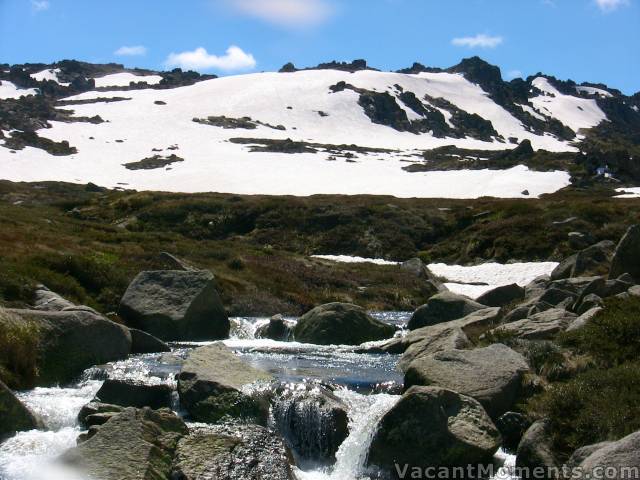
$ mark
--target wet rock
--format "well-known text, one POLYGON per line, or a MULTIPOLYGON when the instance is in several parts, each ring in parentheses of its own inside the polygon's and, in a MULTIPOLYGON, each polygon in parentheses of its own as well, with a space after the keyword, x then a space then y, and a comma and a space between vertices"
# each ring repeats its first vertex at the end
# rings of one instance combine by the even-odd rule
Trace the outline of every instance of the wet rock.
POLYGON ((521 300, 524 298, 525 292, 524 288, 514 283, 509 285, 500 286, 487 292, 486 292, 476 299, 478 303, 491 307, 502 307, 517 300, 521 300))
POLYGON ((149 407, 153 409, 166 408, 170 408, 172 403, 172 388, 165 384, 151 385, 147 385, 126 380, 121 380, 107 379, 96 394, 96 398, 99 402, 103 403, 128 407, 149 407))
POLYGON ((486 306, 474 301, 467 297, 449 292, 443 292, 431 297, 426 304, 418 308, 412 316, 407 326, 411 330, 454 320, 464 317, 475 311, 487 308, 486 306))
POLYGON ((529 365, 523 356, 503 344, 493 344, 488 347, 471 350, 449 350, 418 358, 409 365, 405 373, 405 388, 417 385, 434 385, 452 390, 472 397, 479 401, 492 418, 497 418, 512 408, 520 393, 523 374, 529 370, 529 365))
POLYGON ((207 346, 198 348, 190 353, 177 377, 178 381, 178 391, 182 407, 186 410, 194 421, 214 423, 224 418, 237 418, 265 425, 268 416, 269 404, 265 399, 244 393, 244 388, 250 384, 270 382, 274 379, 265 372, 253 368, 244 362, 221 342, 207 346))
POLYGON ((131 350, 131 336, 127 328, 90 312, 80 311, 68 311, 6 310, 26 322, 34 324, 38 331, 38 340, 37 385, 48 385, 68 382, 80 375, 84 370, 96 364, 106 363, 126 358, 131 350))
POLYGON ((312 384, 296 385, 277 392, 277 399, 272 408, 272 413, 278 430, 284 438, 288 447, 301 459, 325 463, 334 461, 336 453, 339 447, 347 437, 349 432, 348 423, 347 405, 324 386, 312 384))
POLYGON ((291 458, 282 440, 274 432, 256 425, 221 425, 194 429, 190 434, 179 441, 175 457, 171 479, 176 480, 198 480, 213 479, 236 480, 295 480, 290 466, 291 458))
POLYGON ((97 418, 97 416, 112 415, 117 413, 121 413, 124 409, 124 407, 116 405, 107 404, 95 401, 93 401, 83 406, 78 415, 78 421, 80 425, 88 427, 94 424, 89 420, 92 416, 97 418))
POLYGON ((130 329, 130 333, 132 338, 131 354, 157 353, 164 352, 170 352, 171 348, 167 344, 155 337, 141 330, 135 329, 130 329))
POLYGON ((558 461, 554 454, 551 440, 549 423, 545 420, 541 420, 536 422, 528 428, 518 446, 516 460, 516 467, 527 468, 531 471, 537 468, 554 468, 559 466, 558 461))
POLYGON ((634 225, 629 228, 616 247, 611 264, 609 275, 610 280, 616 278, 625 273, 629 274, 638 282, 640 282, 640 225, 634 225))
POLYGON ((412 387, 404 394, 396 405, 389 410, 380 421, 369 451, 368 464, 377 466, 388 471, 395 471, 395 465, 423 468, 437 466, 459 466, 476 465, 489 462, 499 446, 501 441, 499 433, 479 402, 472 398, 449 390, 437 387, 412 387))
POLYGON ((355 305, 343 303, 329 303, 315 308, 308 312, 300 318, 294 330, 295 341, 325 345, 337 344, 348 345, 358 345, 367 341, 382 340, 392 337, 396 331, 394 327, 374 319, 367 314, 364 309, 355 305))
POLYGON ((294 324, 292 322, 288 322, 280 315, 275 315, 274 317, 270 318, 269 323, 258 328, 255 334, 256 338, 261 338, 270 339, 278 341, 290 341, 293 337, 294 324))
POLYGON ((17 432, 43 428, 43 423, 41 419, 27 408, 1 380, 0 383, 0 441, 13 435, 17 432))
POLYGON ((531 424, 523 414, 515 412, 507 412, 498 418, 496 425, 502 436, 503 440, 503 448, 508 451, 515 452, 525 432, 531 424))
POLYGON ((119 312, 128 325, 145 331, 163 340, 207 340, 228 338, 230 324, 216 289, 213 275, 207 271, 164 270, 141 272, 129 286, 121 301, 119 312))
POLYGON ((535 314, 528 318, 505 324, 491 331, 492 334, 500 333, 510 335, 516 338, 531 340, 545 340, 550 339, 567 328, 578 316, 563 309, 552 308, 543 312, 535 314))
POLYGON ((66 452, 62 457, 64 462, 77 468, 84 474, 96 480, 126 479, 131 480, 165 479, 169 477, 172 467, 172 461, 178 442, 188 431, 184 422, 169 410, 159 410, 127 408, 99 427, 93 427, 87 439, 74 448, 66 452))

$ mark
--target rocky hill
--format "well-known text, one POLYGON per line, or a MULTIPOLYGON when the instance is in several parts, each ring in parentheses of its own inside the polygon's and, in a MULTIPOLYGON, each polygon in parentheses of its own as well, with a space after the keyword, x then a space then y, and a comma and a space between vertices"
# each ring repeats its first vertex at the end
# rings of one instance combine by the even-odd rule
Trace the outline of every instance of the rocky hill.
POLYGON ((170 72, 129 69, 117 64, 98 65, 69 60, 51 64, 0 65, 0 148, 0 178, 16 181, 54 180, 147 190, 186 192, 214 191, 247 194, 388 194, 400 197, 440 197, 457 198, 541 196, 574 183, 587 184, 598 171, 623 182, 618 187, 632 186, 640 180, 640 167, 635 159, 640 151, 640 96, 628 96, 604 85, 560 80, 544 74, 504 82, 499 69, 474 56, 446 70, 417 64, 397 72, 382 72, 369 67, 364 59, 348 63, 332 62, 301 70, 288 63, 277 73, 261 73, 220 78, 177 69, 170 72))

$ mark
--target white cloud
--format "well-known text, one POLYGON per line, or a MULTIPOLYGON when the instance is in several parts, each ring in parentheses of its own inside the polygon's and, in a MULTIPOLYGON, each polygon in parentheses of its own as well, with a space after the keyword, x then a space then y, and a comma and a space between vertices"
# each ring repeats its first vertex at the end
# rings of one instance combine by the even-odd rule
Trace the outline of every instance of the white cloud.
POLYGON ((453 45, 471 48, 495 48, 503 42, 503 38, 500 36, 490 36, 483 34, 479 34, 472 37, 465 37, 455 38, 451 41, 453 45))
POLYGON ((610 12, 615 10, 622 6, 628 5, 630 0, 594 0, 599 9, 605 12, 610 12))
POLYGON ((118 49, 114 52, 114 55, 121 56, 141 56, 147 54, 147 47, 138 45, 140 46, 123 46, 118 49))
POLYGON ((44 11, 49 9, 50 7, 50 2, 47 0, 31 0, 31 4, 33 11, 38 12, 44 11))
POLYGON ((256 61, 252 54, 245 53, 239 46, 232 45, 226 50, 226 54, 222 56, 210 55, 205 48, 201 47, 194 49, 196 50, 177 53, 171 53, 165 62, 166 67, 179 67, 187 69, 200 70, 204 70, 215 69, 225 71, 231 71, 248 70, 256 67, 256 61))
POLYGON ((333 10, 329 3, 325 0, 228 0, 233 9, 240 13, 258 18, 276 24, 289 27, 300 27, 316 25, 324 22, 331 16, 333 10))
POLYGON ((521 78, 523 77, 523 73, 519 70, 512 70, 508 72, 507 73, 507 79, 511 80, 517 78, 521 78))

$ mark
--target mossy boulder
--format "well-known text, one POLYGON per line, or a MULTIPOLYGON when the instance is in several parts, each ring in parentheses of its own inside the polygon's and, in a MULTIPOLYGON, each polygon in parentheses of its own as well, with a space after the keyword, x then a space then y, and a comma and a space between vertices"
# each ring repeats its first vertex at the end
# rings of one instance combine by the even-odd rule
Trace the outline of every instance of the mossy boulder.
POLYGON ((300 318, 294 330, 295 341, 324 345, 338 344, 347 345, 357 345, 369 341, 381 340, 392 337, 395 331, 394 327, 374 319, 362 308, 352 304, 335 302, 319 306, 308 312, 300 318))
POLYGON ((258 395, 247 395, 243 390, 248 385, 273 381, 273 377, 263 371, 253 368, 244 362, 221 342, 193 350, 187 358, 178 376, 178 391, 182 407, 186 410, 191 418, 196 421, 215 423, 225 418, 234 418, 261 424, 266 424, 270 403, 258 395))

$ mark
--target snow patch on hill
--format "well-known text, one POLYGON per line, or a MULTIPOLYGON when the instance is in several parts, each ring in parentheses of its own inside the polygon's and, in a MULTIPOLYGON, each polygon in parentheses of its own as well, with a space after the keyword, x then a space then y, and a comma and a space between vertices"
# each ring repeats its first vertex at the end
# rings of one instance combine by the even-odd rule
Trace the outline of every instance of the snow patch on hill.
POLYGON ((61 82, 58 77, 58 75, 62 71, 58 68, 53 69, 46 69, 36 73, 30 75, 30 77, 37 81, 53 81, 63 86, 69 86, 70 83, 61 82))
POLYGON ((137 75, 127 72, 123 72, 119 73, 111 74, 101 77, 94 78, 95 82, 96 88, 109 87, 120 87, 129 86, 131 82, 145 82, 150 85, 158 84, 162 79, 162 77, 158 75, 137 75))
POLYGON ((23 96, 33 95, 37 94, 37 89, 33 88, 25 89, 21 89, 11 82, 6 80, 0 80, 0 99, 8 99, 10 98, 15 99, 19 98, 23 96))

